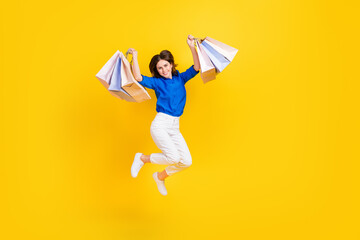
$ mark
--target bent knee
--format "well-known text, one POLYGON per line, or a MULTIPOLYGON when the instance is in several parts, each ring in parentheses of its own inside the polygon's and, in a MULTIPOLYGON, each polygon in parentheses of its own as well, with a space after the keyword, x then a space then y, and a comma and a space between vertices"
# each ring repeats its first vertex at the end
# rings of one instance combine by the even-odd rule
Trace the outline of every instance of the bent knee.
POLYGON ((185 162, 184 165, 186 168, 190 167, 192 165, 192 161, 188 161, 190 162, 185 162))
POLYGON ((182 162, 181 160, 183 167, 189 168, 187 167, 190 167, 192 165, 192 161, 191 157, 186 158, 182 159, 182 162))

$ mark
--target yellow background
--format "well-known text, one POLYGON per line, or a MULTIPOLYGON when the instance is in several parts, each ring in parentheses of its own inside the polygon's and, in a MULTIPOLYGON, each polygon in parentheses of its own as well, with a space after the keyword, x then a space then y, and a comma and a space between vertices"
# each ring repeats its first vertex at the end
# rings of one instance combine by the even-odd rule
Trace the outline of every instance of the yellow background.
POLYGON ((1 82, 1 170, 0 175, 1 197, 1 239, 281 239, 360 239, 359 201, 359 73, 358 5, 353 1, 168 1, 18 1, 1 2, 1 49, 0 60, 1 82), (193 166, 167 180, 168 196, 160 195, 151 177, 153 172, 163 170, 163 166, 147 165, 134 180, 129 174, 135 152, 153 153, 158 151, 150 136, 150 125, 155 115, 156 98, 153 91, 149 90, 152 100, 141 103, 128 103, 111 96, 94 76, 117 49, 124 52, 131 47, 138 49, 141 73, 150 76, 148 65, 152 56, 167 48, 173 54, 181 72, 192 64, 191 53, 186 43, 188 33, 200 38, 209 36, 240 50, 234 60, 214 81, 204 85, 198 75, 187 84, 188 101, 181 122, 181 130, 192 152, 193 166))

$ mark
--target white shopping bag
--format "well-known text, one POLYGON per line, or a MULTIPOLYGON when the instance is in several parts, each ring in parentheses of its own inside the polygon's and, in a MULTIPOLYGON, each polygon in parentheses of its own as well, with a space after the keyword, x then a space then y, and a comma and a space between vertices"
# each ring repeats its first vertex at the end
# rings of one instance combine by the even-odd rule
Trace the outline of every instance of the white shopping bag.
POLYGON ((217 72, 222 72, 230 62, 227 58, 217 51, 212 47, 205 41, 202 41, 201 45, 215 67, 217 72))
POLYGON ((104 86, 107 90, 109 88, 109 84, 116 62, 120 55, 120 53, 121 52, 117 51, 115 53, 106 63, 96 75, 96 76, 104 86))
POLYGON ((205 52, 198 40, 195 40, 195 48, 197 52, 200 65, 200 71, 201 77, 204 83, 206 83, 216 78, 216 71, 214 66, 208 56, 205 52))
POLYGON ((120 86, 122 86, 121 69, 121 58, 119 57, 116 62, 111 78, 110 83, 108 90, 114 95, 119 96, 120 98, 130 102, 135 102, 135 100, 120 86))
POLYGON ((96 75, 96 76, 100 81, 105 88, 108 89, 111 94, 116 97, 131 102, 141 102, 150 99, 150 96, 144 88, 135 80, 132 74, 129 63, 121 51, 117 51, 107 62, 102 68, 96 75))
POLYGON ((238 50, 230 46, 209 37, 207 37, 203 40, 217 51, 224 56, 231 62, 234 58, 238 51, 238 50))

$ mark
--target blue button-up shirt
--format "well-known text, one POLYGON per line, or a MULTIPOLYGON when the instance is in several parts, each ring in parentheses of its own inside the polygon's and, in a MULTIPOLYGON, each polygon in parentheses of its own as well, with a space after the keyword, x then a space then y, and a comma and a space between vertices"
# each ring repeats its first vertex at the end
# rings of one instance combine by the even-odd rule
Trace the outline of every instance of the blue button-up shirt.
POLYGON ((154 90, 156 95, 157 99, 156 111, 164 113, 173 116, 177 117, 182 116, 186 101, 186 93, 185 84, 191 79, 196 76, 199 71, 195 71, 193 65, 188 69, 182 73, 177 72, 171 79, 162 77, 161 78, 149 77, 142 75, 143 79, 140 84, 145 87, 154 90))

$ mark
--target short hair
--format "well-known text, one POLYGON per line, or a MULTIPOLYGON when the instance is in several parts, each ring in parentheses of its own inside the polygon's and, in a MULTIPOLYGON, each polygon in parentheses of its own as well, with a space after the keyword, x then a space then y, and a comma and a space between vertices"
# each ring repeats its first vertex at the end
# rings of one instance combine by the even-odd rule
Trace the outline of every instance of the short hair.
POLYGON ((156 67, 158 62, 161 60, 165 60, 172 64, 172 75, 177 75, 177 71, 176 68, 177 64, 175 64, 173 55, 172 55, 170 51, 166 50, 164 50, 160 52, 160 54, 155 55, 151 60, 149 65, 150 71, 153 77, 160 78, 161 78, 161 76, 158 72, 156 67))

